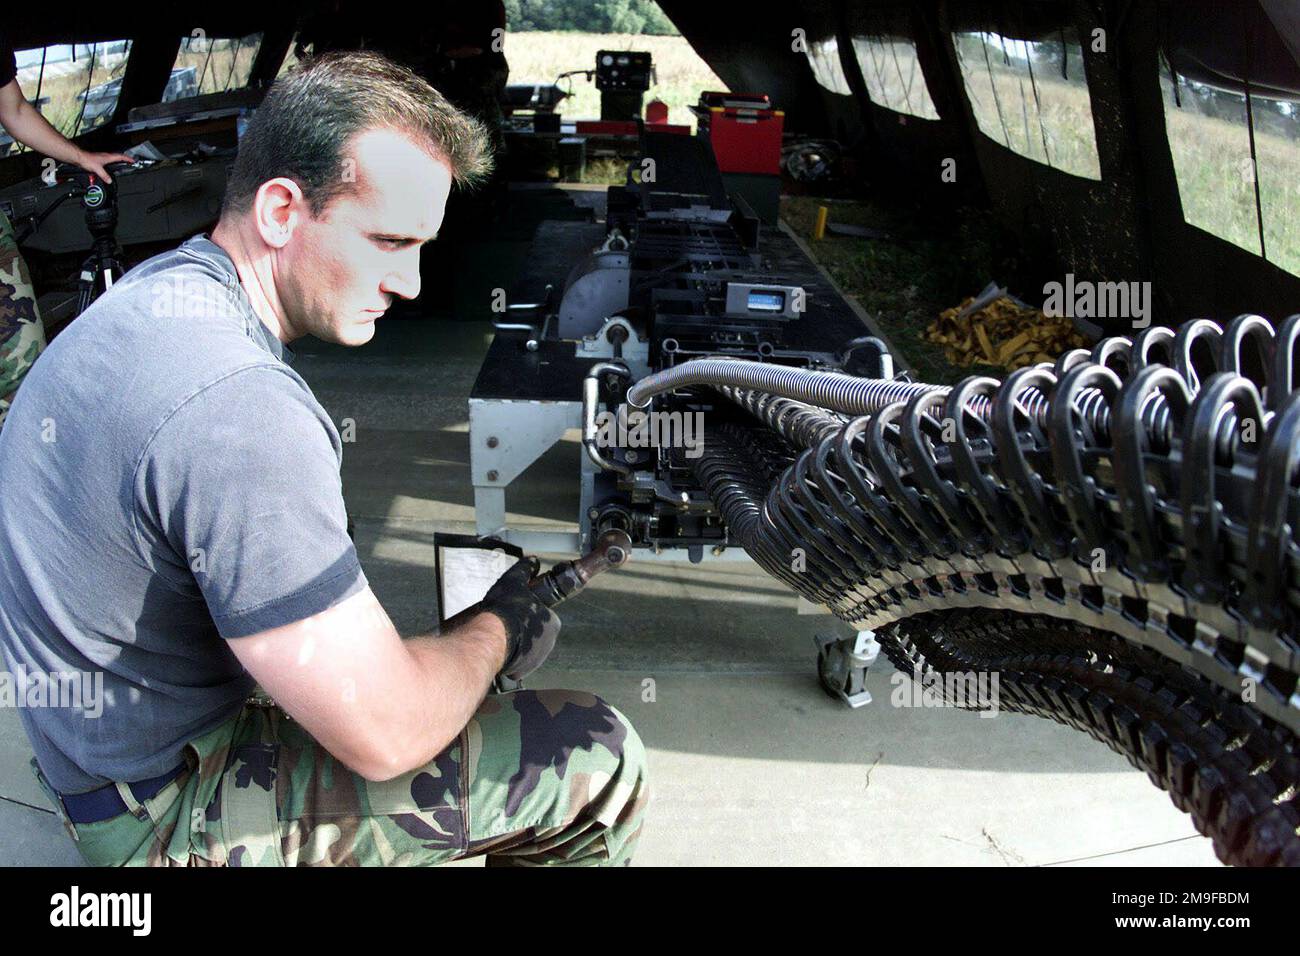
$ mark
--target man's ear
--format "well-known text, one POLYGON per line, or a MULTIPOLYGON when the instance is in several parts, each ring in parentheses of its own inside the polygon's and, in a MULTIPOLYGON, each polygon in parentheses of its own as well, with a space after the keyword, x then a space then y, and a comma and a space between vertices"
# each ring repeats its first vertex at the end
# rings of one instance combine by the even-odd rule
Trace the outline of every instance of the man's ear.
POLYGON ((307 202, 299 185, 292 179, 281 177, 265 181, 256 192, 253 205, 254 220, 260 236, 267 245, 276 249, 282 248, 288 243, 297 227, 308 214, 307 202))

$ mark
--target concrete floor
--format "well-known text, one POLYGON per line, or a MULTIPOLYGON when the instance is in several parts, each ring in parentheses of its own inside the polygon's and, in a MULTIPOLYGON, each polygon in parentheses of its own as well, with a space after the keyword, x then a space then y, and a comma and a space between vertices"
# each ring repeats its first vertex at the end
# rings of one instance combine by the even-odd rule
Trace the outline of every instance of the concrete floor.
MULTIPOLYGON (((629 716, 649 748, 653 797, 638 864, 1091 865, 1218 865, 1209 844, 1167 797, 1121 757, 1081 734, 1044 720, 1007 714, 990 719, 951 709, 891 707, 891 666, 882 656, 869 678, 875 702, 853 711, 823 695, 815 678, 813 634, 835 626, 828 616, 797 616, 793 596, 748 564, 635 564, 602 578, 564 610, 561 644, 530 686, 573 687, 598 693, 629 716)), ((375 591, 404 635, 426 632, 434 625, 433 533, 472 530, 466 399, 491 332, 487 323, 391 317, 380 322, 374 342, 358 351, 302 342, 296 365, 337 423, 354 418, 356 442, 345 446, 344 487, 363 565, 375 591)), ((76 864, 79 859, 27 768, 30 750, 15 712, 0 709, 0 865, 76 864)), ((565 441, 536 464, 506 499, 512 523, 540 529, 569 527, 575 519, 579 445, 565 441)))

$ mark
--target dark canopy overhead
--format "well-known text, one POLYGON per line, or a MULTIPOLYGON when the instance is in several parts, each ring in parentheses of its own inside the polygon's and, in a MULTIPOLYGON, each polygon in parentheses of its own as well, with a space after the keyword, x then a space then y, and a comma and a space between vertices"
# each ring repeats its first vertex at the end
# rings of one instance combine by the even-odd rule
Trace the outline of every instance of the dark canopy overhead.
POLYGON ((1168 33, 1165 43, 1166 54, 1173 69, 1188 78, 1224 89, 1243 91, 1248 83, 1252 91, 1282 98, 1300 98, 1300 5, 1291 0, 1227 3, 1210 0, 1183 0, 1166 5, 1168 33))
MULTIPOLYGON (((834 34, 842 18, 852 21, 854 30, 870 35, 911 36, 917 11, 941 7, 953 31, 987 30, 1018 39, 1049 40, 1073 19, 1073 3, 1060 0, 952 0, 939 4, 922 0, 860 0, 851 4, 828 0, 793 0, 776 8, 757 8, 746 3, 743 18, 724 15, 730 3, 700 3, 696 0, 661 0, 661 6, 706 58, 731 64, 733 69, 743 71, 747 53, 762 48, 756 37, 771 37, 778 22, 803 27, 813 40, 834 34)), ((1161 43, 1172 67, 1190 79, 1238 90, 1247 82, 1262 93, 1300 95, 1300 3, 1290 0, 1158 0, 1164 32, 1161 43)), ((242 0, 166 6, 117 4, 69 0, 59 6, 61 16, 6 16, 4 27, 15 47, 26 48, 58 43, 188 35, 197 27, 212 36, 240 36, 309 15, 318 20, 335 18, 369 32, 383 33, 380 24, 418 15, 411 8, 375 0, 293 0, 279 4, 242 0)), ((436 20, 440 10, 463 8, 468 0, 457 3, 429 3, 419 7, 419 17, 436 20)), ((1113 4, 1123 17, 1124 4, 1113 4)))
POLYGON ((292 1, 274 4, 249 0, 222 0, 218 3, 199 2, 169 5, 88 3, 84 0, 70 0, 55 7, 46 8, 33 4, 22 5, 27 10, 43 12, 29 16, 17 15, 17 3, 4 14, 3 30, 15 48, 22 49, 73 42, 84 43, 124 39, 167 38, 191 35, 194 29, 202 28, 208 36, 221 37, 242 36, 267 29, 269 24, 292 22, 298 9, 309 4, 292 1))

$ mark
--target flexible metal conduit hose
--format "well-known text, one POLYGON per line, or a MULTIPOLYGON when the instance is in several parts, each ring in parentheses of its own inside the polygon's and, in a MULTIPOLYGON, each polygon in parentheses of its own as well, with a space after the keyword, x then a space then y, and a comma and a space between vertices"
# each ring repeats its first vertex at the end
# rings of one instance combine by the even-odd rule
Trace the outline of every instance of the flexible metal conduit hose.
MULTIPOLYGON (((1248 353, 1269 354, 1273 362, 1256 360, 1249 377, 1261 388, 1286 376, 1289 385, 1291 351, 1300 329, 1293 316, 1278 334, 1278 347, 1274 349, 1273 328, 1262 316, 1243 315, 1225 330, 1210 320, 1195 320, 1176 330, 1152 326, 1133 338, 1116 337, 1103 340, 1090 352, 1079 348, 1060 357, 1053 366, 1043 365, 1058 381, 1078 365, 1109 370, 1076 390, 1072 405, 1097 435, 1109 436, 1110 422, 1109 393, 1120 385, 1121 377, 1153 365, 1173 366, 1191 394, 1195 393, 1208 366, 1215 364, 1209 354, 1220 351, 1233 354, 1239 367, 1248 364, 1248 353)), ((744 359, 706 358, 692 360, 647 376, 628 389, 627 402, 635 408, 645 408, 655 396, 681 388, 704 385, 762 392, 848 415, 872 415, 895 403, 906 403, 920 395, 948 391, 944 386, 858 377, 839 372, 809 370, 744 359)), ((1140 414, 1155 449, 1167 449, 1172 430, 1170 399, 1164 391, 1152 395, 1140 414)), ((1019 387, 1015 400, 1019 409, 1038 425, 1045 425, 1050 401, 1037 380, 1019 387)), ((973 394, 964 404, 965 411, 987 421, 993 406, 985 395, 973 394)), ((1234 430, 1232 420, 1220 424, 1215 442, 1226 451, 1234 430)))
POLYGON ((704 358, 692 360, 643 378, 628 390, 627 401, 636 408, 644 408, 657 395, 680 388, 700 385, 729 386, 763 392, 848 414, 870 414, 896 401, 909 399, 920 393, 936 390, 938 386, 861 378, 841 373, 814 371, 748 360, 704 358))

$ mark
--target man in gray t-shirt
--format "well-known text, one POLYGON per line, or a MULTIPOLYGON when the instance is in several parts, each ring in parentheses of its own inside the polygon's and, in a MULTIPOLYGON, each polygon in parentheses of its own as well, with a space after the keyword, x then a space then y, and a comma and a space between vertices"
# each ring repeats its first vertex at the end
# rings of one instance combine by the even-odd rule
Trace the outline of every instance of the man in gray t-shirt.
POLYGON ((522 561, 446 634, 401 640, 368 586, 349 536, 339 477, 341 445, 335 426, 292 365, 288 342, 307 334, 346 345, 364 345, 392 300, 418 295, 420 248, 437 234, 451 187, 480 178, 489 166, 483 131, 407 70, 369 53, 320 58, 274 85, 245 135, 216 230, 139 265, 54 340, 32 369, 0 436, 0 641, 43 781, 88 862, 347 863, 435 862, 490 849, 537 862, 627 862, 646 800, 639 742, 623 717, 592 695, 525 691, 483 702, 494 676, 520 677, 541 665, 554 643, 559 621, 526 588, 531 567, 522 561), (279 705, 245 704, 256 681, 279 705))

